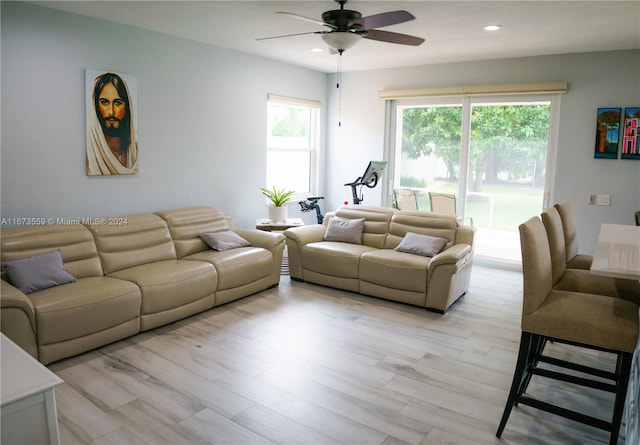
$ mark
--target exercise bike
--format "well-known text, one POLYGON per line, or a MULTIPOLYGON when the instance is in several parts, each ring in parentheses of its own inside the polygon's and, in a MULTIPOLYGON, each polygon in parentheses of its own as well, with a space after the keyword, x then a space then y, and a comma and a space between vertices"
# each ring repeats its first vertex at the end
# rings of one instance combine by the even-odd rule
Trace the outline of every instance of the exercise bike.
POLYGON ((358 193, 356 189, 359 185, 361 191, 363 186, 370 188, 375 188, 377 185, 387 164, 387 161, 370 161, 363 175, 352 182, 344 184, 346 186, 350 186, 352 191, 353 204, 358 205, 363 201, 363 195, 358 196, 358 193))
POLYGON ((298 201, 301 208, 301 212, 305 213, 314 210, 316 211, 317 220, 318 224, 323 224, 324 217, 321 212, 320 207, 318 203, 319 200, 324 199, 324 197, 310 197, 305 201, 298 201))

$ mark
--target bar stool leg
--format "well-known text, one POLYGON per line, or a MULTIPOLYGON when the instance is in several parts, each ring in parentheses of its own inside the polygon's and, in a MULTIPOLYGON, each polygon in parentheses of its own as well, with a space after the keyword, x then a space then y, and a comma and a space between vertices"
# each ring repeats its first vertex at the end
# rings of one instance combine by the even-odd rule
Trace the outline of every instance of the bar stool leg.
POLYGON ((612 418, 612 427, 609 445, 616 445, 617 443, 625 405, 632 363, 633 355, 632 353, 620 353, 618 357, 616 369, 617 378, 615 399, 612 418))
MULTIPOLYGON (((532 335, 532 344, 529 351, 528 364, 529 367, 537 367, 539 360, 539 358, 542 354, 546 345, 547 341, 546 337, 538 335, 532 335)), ((528 386, 532 378, 532 374, 525 369, 525 375, 518 391, 518 397, 525 393, 528 386)), ((518 406, 518 401, 516 400, 513 406, 518 406)))
POLYGON ((500 438, 508 420, 511 411, 515 403, 524 382, 525 377, 525 373, 529 366, 531 356, 531 352, 537 345, 537 341, 535 341, 532 334, 522 331, 519 351, 511 387, 502 418, 496 434, 496 437, 500 438))

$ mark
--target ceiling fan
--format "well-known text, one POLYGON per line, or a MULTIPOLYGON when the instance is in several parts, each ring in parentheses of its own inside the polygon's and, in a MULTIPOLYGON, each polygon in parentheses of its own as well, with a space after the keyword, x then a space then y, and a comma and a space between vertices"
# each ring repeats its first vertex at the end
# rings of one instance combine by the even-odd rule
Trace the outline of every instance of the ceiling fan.
POLYGON ((340 9, 325 11, 322 15, 322 20, 318 20, 293 13, 283 12, 278 13, 321 25, 330 29, 326 30, 283 35, 256 39, 263 40, 309 34, 321 34, 324 41, 340 54, 352 47, 359 42, 361 38, 398 44, 417 46, 424 42, 424 38, 394 32, 384 31, 376 29, 382 27, 403 23, 415 19, 413 15, 403 10, 394 11, 362 17, 361 12, 345 9, 344 6, 349 0, 334 0, 340 5, 340 9))

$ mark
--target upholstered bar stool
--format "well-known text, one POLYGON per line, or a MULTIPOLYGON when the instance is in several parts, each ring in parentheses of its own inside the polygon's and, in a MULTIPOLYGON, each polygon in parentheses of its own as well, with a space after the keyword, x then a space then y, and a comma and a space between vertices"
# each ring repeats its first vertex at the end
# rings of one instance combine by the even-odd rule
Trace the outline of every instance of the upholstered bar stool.
POLYGON ((567 268, 572 269, 582 269, 589 270, 594 256, 587 254, 579 254, 578 233, 578 227, 573 206, 571 201, 562 201, 554 205, 561 218, 565 242, 567 268))
POLYGON ((514 376, 505 408, 496 436, 501 437, 514 405, 523 404, 610 432, 610 445, 616 445, 625 403, 633 355, 638 343, 638 306, 622 299, 598 295, 553 289, 551 258, 546 231, 541 220, 536 217, 519 226, 522 250, 523 288, 522 334, 514 376), (615 399, 610 422, 572 409, 534 398, 526 393, 527 387, 533 376, 558 380, 614 393, 615 399), (609 371, 594 368, 544 355, 544 343, 549 340, 616 354, 617 360, 615 370, 609 371), (561 369, 560 371, 540 367, 541 364, 550 364, 561 369), (584 377, 574 374, 577 371, 590 377, 584 377))
POLYGON ((549 244, 552 266, 552 280, 554 289, 565 290, 603 295, 625 299, 640 305, 640 283, 636 280, 599 276, 591 274, 590 270, 569 268, 566 262, 566 244, 561 216, 556 207, 551 207, 543 212, 541 216, 546 232, 549 244))

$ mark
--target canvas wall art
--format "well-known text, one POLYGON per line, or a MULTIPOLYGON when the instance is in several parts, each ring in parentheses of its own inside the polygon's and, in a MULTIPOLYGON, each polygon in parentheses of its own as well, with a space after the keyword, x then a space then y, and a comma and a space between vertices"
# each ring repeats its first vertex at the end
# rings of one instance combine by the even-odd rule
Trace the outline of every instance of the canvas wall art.
POLYGON ((595 158, 617 159, 619 141, 619 134, 621 114, 621 108, 598 108, 597 117, 595 153, 595 158))
POLYGON ((640 139, 638 136, 638 131, 640 128, 640 107, 626 107, 624 115, 623 130, 621 156, 622 159, 633 159, 640 160, 640 139))
POLYGON ((86 171, 88 176, 134 174, 138 172, 138 148, 136 120, 137 112, 137 79, 135 75, 92 69, 85 69, 86 121, 86 171))

